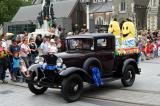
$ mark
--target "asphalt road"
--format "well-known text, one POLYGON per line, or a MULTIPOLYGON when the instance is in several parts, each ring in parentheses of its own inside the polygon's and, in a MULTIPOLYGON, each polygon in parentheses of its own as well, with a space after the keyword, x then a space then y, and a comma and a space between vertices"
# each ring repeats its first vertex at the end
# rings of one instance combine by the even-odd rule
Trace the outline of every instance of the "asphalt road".
POLYGON ((142 69, 141 75, 136 75, 136 80, 133 86, 128 88, 124 88, 119 80, 118 81, 110 82, 106 83, 104 87, 98 88, 91 86, 86 86, 82 97, 81 100, 73 103, 68 103, 64 100, 63 99, 60 90, 54 89, 50 89, 43 95, 36 96, 29 91, 25 86, 23 83, 24 87, 23 87, 12 85, 7 84, 7 85, 0 84, 0 106, 11 106, 9 105, 16 106, 57 106, 55 105, 62 106, 91 106, 160 106, 160 59, 156 59, 154 60, 142 62, 140 66, 142 69))
MULTIPOLYGON (((83 97, 82 96, 81 100, 73 103, 67 103, 65 100, 64 101, 60 92, 60 90, 53 89, 49 89, 44 95, 40 95, 38 96, 34 95, 26 88, 21 87, 17 86, 9 85, 0 85, 0 106, 54 106, 58 105, 59 106, 135 106, 135 105, 127 103, 113 101, 105 100, 96 99, 83 97)), ((138 106, 137 104, 136 106, 138 106)))

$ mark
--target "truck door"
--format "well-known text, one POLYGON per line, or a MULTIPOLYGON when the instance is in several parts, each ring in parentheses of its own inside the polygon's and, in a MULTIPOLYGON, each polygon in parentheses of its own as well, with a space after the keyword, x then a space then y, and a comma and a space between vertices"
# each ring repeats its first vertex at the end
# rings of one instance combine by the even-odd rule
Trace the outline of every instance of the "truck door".
POLYGON ((96 53, 95 51, 96 56, 101 62, 103 70, 102 69, 103 74, 102 72, 103 75, 101 76, 111 75, 112 73, 113 68, 114 64, 114 51, 115 47, 114 38, 115 37, 109 36, 105 37, 101 37, 94 40, 96 40, 95 43, 96 53))

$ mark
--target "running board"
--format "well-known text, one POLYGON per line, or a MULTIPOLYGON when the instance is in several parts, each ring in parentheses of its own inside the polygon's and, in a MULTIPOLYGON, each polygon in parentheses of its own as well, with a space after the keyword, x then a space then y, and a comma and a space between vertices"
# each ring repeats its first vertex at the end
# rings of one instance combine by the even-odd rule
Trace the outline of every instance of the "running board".
POLYGON ((41 82, 40 80, 39 85, 46 87, 53 88, 61 88, 61 87, 54 84, 55 83, 50 83, 42 81, 41 82))

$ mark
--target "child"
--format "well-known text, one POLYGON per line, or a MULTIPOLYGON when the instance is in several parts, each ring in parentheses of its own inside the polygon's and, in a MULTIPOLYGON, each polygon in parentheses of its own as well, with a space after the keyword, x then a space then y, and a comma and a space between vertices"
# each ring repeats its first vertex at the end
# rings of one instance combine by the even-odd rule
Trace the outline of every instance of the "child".
POLYGON ((25 63, 23 59, 21 59, 20 62, 20 71, 26 78, 30 77, 29 71, 28 71, 25 63))
POLYGON ((55 37, 55 43, 57 47, 58 51, 60 51, 62 44, 61 43, 61 39, 59 37, 55 37))
POLYGON ((17 76, 21 76, 20 73, 20 61, 19 52, 15 52, 13 56, 13 60, 11 61, 13 61, 12 65, 12 69, 13 81, 17 81, 19 77, 17 76))
POLYGON ((147 58, 145 59, 149 60, 150 58, 151 48, 150 44, 151 45, 149 40, 147 40, 147 42, 146 46, 145 51, 147 58))
POLYGON ((58 50, 55 43, 54 39, 52 39, 50 40, 49 51, 47 52, 52 53, 57 53, 58 51, 58 50))

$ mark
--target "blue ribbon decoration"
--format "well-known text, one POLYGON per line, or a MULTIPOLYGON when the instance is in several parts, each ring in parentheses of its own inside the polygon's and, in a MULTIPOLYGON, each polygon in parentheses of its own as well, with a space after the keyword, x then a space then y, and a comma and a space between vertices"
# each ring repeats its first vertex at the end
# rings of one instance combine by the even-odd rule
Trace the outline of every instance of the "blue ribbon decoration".
POLYGON ((92 75, 93 79, 95 82, 96 86, 104 85, 103 84, 103 82, 102 82, 99 68, 95 67, 93 67, 92 70, 92 75))
POLYGON ((53 65, 47 65, 46 68, 48 70, 56 70, 57 68, 57 66, 53 65))

